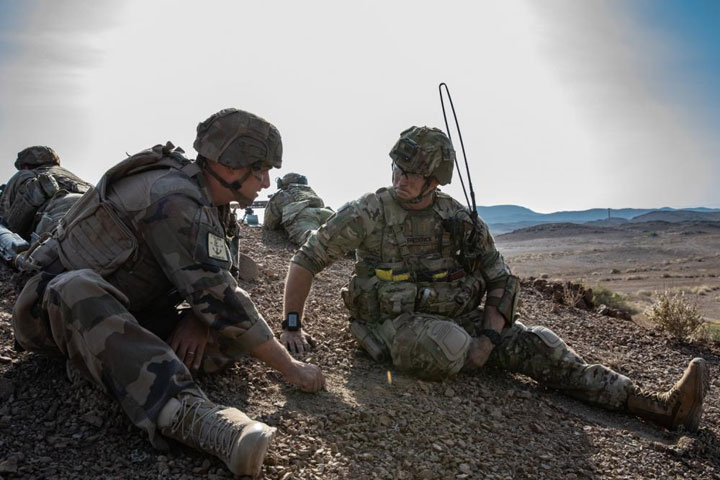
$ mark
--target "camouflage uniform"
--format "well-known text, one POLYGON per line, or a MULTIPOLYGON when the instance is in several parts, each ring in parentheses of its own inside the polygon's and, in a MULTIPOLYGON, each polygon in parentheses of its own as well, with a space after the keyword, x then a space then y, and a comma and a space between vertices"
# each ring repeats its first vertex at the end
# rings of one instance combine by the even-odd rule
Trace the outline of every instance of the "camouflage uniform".
POLYGON ((134 424, 147 431, 155 446, 165 446, 156 424, 159 410, 180 392, 190 392, 201 398, 206 396, 194 382, 191 373, 164 340, 174 329, 182 313, 174 307, 183 300, 191 306, 184 314, 193 315, 211 327, 211 339, 201 368, 212 372, 273 337, 272 332, 249 298, 229 272, 232 262, 228 237, 229 209, 213 206, 199 166, 169 144, 145 151, 118 164, 104 175, 97 187, 91 190, 61 222, 54 236, 31 253, 31 262, 44 270, 29 281, 19 297, 13 313, 15 336, 21 346, 30 350, 62 353, 96 383, 117 399, 134 424))
POLYGON ((423 210, 407 210, 400 205, 392 189, 381 189, 344 206, 301 247, 291 261, 316 274, 351 250, 356 250, 355 273, 342 293, 343 300, 351 314, 351 331, 361 344, 376 360, 391 359, 394 365, 423 377, 437 378, 457 373, 465 363, 472 336, 477 335, 483 314, 479 306, 486 291, 502 288, 506 293, 496 306, 506 319, 500 345, 494 348, 489 363, 513 372, 519 372, 583 400, 614 409, 622 408, 633 385, 627 378, 599 365, 588 365, 554 333, 544 327, 528 327, 514 321, 513 314, 518 281, 511 273, 497 249, 486 225, 480 220, 476 245, 479 256, 472 273, 468 274, 454 254, 458 249, 458 225, 469 225, 471 221, 466 209, 448 195, 438 192, 432 206, 423 210))
POLYGON ((314 191, 311 187, 305 184, 297 183, 282 184, 278 182, 281 189, 270 197, 264 215, 263 226, 274 230, 282 227, 286 230, 291 241, 298 245, 303 244, 312 231, 317 230, 334 213, 331 209, 325 206, 323 201, 314 191))
POLYGON ((60 219, 70 208, 91 186, 71 172, 59 166, 57 155, 47 147, 31 147, 19 153, 15 164, 18 169, 25 167, 32 168, 19 170, 8 182, 0 199, 1 214, 9 229, 20 235, 27 240, 31 240, 31 234, 34 233, 38 236, 51 231, 60 219))

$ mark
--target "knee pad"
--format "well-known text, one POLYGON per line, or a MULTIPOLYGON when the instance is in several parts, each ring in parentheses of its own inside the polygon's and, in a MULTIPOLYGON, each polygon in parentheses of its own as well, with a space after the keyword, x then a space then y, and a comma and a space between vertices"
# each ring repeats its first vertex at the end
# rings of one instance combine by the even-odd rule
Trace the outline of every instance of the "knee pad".
POLYGON ((434 315, 412 314, 403 314, 394 321, 396 333, 392 343, 391 353, 394 364, 400 368, 410 371, 421 377, 431 379, 437 379, 456 374, 463 367, 471 340, 470 335, 460 326, 442 317, 434 315))
POLYGON ((551 353, 550 354, 554 359, 566 361, 583 363, 582 358, 571 348, 556 334, 551 330, 545 327, 539 326, 534 326, 527 329, 531 333, 540 340, 540 344, 549 349, 551 353))

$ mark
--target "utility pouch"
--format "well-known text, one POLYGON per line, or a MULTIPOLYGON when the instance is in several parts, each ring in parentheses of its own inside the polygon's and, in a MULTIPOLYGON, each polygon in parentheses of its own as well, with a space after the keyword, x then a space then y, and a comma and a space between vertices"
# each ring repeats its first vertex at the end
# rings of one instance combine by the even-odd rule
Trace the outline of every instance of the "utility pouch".
POLYGON ((389 358, 388 351, 381 341, 378 340, 372 332, 366 325, 351 318, 349 330, 356 339, 363 349, 377 362, 383 362, 389 358))
POLYGON ((363 322, 371 324, 380 321, 380 310, 378 302, 378 298, 377 287, 380 282, 375 276, 365 277, 353 276, 348 285, 341 290, 341 296, 347 308, 351 312, 352 316, 363 322))
POLYGON ((467 276, 461 279, 449 282, 443 282, 423 283, 418 285, 418 311, 425 313, 442 315, 448 317, 454 317, 462 314, 475 307, 479 302, 481 297, 480 292, 484 291, 481 281, 473 276, 467 276))
POLYGON ((415 311, 418 288, 414 283, 406 282, 381 282, 377 291, 379 305, 382 318, 393 318, 403 313, 410 313, 415 311))
POLYGON ((127 227, 113 210, 111 206, 103 202, 83 208, 94 199, 95 195, 88 193, 75 204, 59 227, 57 236, 58 244, 58 254, 63 265, 67 270, 89 268, 104 276, 111 274, 133 254, 137 247, 137 240, 127 227), (73 211, 81 212, 79 216, 72 218, 73 211), (69 224, 65 225, 64 220, 70 217, 69 224))

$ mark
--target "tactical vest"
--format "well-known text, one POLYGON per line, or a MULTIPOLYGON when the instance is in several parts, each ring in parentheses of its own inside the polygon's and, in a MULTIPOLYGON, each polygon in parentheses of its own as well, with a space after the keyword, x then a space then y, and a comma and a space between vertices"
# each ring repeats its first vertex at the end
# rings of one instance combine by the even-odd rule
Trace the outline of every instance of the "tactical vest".
POLYGON ((421 211, 410 211, 402 208, 389 189, 382 189, 376 192, 382 206, 384 220, 379 220, 382 239, 378 248, 370 250, 361 245, 357 250, 356 271, 347 288, 342 291, 343 300, 355 319, 367 323, 381 322, 407 312, 420 312, 455 317, 470 311, 479 305, 486 287, 481 275, 472 272, 468 275, 453 254, 456 250, 450 235, 443 226, 443 222, 456 214, 459 209, 450 197, 439 193, 432 207, 421 211))
POLYGON ((47 269, 55 273, 62 270, 91 269, 104 276, 111 274, 132 257, 138 246, 138 240, 128 226, 130 222, 107 198, 109 186, 115 181, 124 177, 150 170, 171 168, 179 170, 189 177, 194 177, 200 173, 200 168, 182 155, 183 151, 169 142, 165 145, 158 145, 128 158, 107 171, 96 187, 91 188, 67 213, 60 221, 53 237, 43 240, 38 247, 28 254, 28 270, 47 269))

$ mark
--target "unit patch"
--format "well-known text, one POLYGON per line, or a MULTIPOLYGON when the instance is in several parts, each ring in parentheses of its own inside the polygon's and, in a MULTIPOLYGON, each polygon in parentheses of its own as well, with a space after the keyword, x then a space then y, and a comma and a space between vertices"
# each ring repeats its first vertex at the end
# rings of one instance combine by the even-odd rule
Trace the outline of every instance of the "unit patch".
POLYGON ((228 261, 229 257, 225 242, 222 238, 216 235, 211 232, 208 232, 208 251, 209 257, 218 260, 224 261, 228 261))

